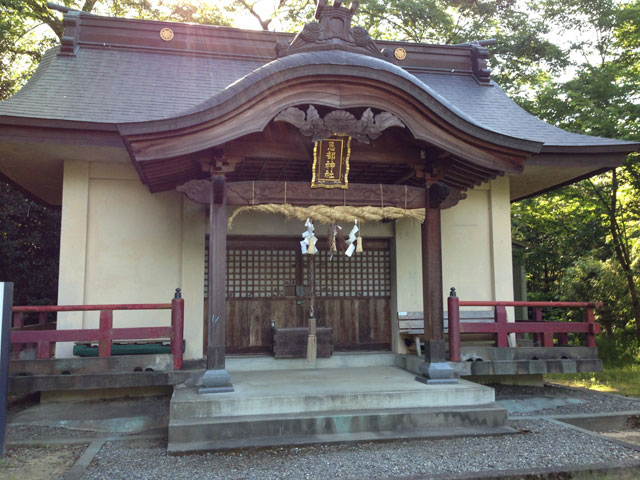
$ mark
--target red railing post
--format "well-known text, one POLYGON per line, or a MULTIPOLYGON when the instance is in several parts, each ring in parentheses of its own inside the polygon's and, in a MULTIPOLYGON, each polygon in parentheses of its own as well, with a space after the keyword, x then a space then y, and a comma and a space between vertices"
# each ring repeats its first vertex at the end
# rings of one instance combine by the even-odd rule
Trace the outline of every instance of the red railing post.
POLYGON ((14 312, 13 315, 13 328, 22 328, 24 325, 24 316, 23 312, 14 312))
POLYGON ((538 322, 543 322, 542 311, 540 307, 533 307, 533 321, 538 322))
POLYGON ((171 346, 171 352, 174 358, 174 370, 178 370, 182 368, 183 352, 184 324, 184 300, 181 296, 181 289, 177 287, 171 306, 171 323, 172 327, 171 346))
POLYGON ((46 312, 40 312, 39 315, 39 325, 45 325, 47 322, 48 313, 46 312))
POLYGON ((554 347, 554 335, 553 331, 544 331, 542 334, 542 346, 545 347, 554 347))
POLYGON ((37 359, 51 359, 51 342, 45 339, 40 339, 37 343, 37 348, 36 353, 37 359))
MULTIPOLYGON (((18 329, 23 327, 24 325, 24 317, 22 312, 14 312, 13 315, 13 320, 12 327, 18 329)), ((24 346, 21 344, 16 344, 12 346, 13 351, 18 352, 22 351, 24 346)))
POLYGON ((594 307, 585 307, 585 319, 588 324, 589 331, 586 334, 586 343, 587 347, 596 347, 595 339, 596 327, 595 329, 594 307))
POLYGON ((100 357, 106 357, 111 356, 111 350, 113 335, 113 310, 100 310, 99 347, 98 353, 100 357))
POLYGON ((498 304, 495 308, 495 320, 497 324, 497 333, 496 346, 501 347, 509 347, 508 343, 507 322, 507 318, 506 307, 498 304))
POLYGON ((450 295, 447 300, 448 304, 448 329, 449 351, 449 357, 451 362, 460 362, 461 358, 460 345, 460 331, 459 308, 459 299, 456 295, 455 289, 451 287, 450 295))
MULTIPOLYGON (((540 307, 532 307, 532 320, 535 322, 542 322, 543 320, 542 315, 542 311, 540 307)), ((537 333, 533 333, 533 340, 535 345, 539 345, 542 343, 541 340, 541 335, 537 333)))

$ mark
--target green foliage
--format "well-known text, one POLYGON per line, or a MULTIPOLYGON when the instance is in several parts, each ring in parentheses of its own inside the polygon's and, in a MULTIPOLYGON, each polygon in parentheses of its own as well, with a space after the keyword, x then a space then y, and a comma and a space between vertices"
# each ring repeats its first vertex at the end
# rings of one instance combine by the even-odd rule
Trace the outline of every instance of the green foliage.
POLYGON ((640 350, 635 339, 635 328, 633 327, 616 330, 611 336, 601 335, 596 337, 596 344, 598 348, 598 354, 606 368, 619 368, 636 364, 640 361, 640 350))
MULTIPOLYGON (((62 21, 62 13, 48 9, 45 0, 0 0, 0 100, 6 99, 19 90, 33 73, 46 50, 60 43, 64 28, 62 21)), ((213 3, 202 0, 185 1, 180 0, 58 0, 57 3, 71 8, 101 15, 221 25, 230 25, 230 21, 226 12, 213 3)))
POLYGON ((545 381, 573 387, 585 388, 600 391, 609 392, 633 396, 640 397, 640 365, 627 364, 623 366, 605 365, 603 372, 572 374, 550 374, 544 376, 545 381))
POLYGON ((510 94, 523 96, 530 87, 547 78, 549 74, 557 74, 568 65, 568 52, 564 51, 547 38, 550 30, 546 19, 534 14, 535 5, 530 2, 517 2, 512 0, 492 1, 445 0, 395 0, 387 1, 373 0, 362 5, 356 18, 357 23, 368 29, 374 38, 412 41, 416 42, 454 44, 492 38, 498 41, 492 49, 491 65, 494 70, 493 78, 510 94))
POLYGON ((629 340, 629 332, 633 332, 633 313, 626 280, 619 267, 613 259, 602 260, 590 257, 583 257, 575 261, 572 266, 567 269, 559 285, 560 299, 565 300, 579 299, 587 301, 599 301, 603 303, 603 307, 597 310, 597 319, 602 325, 608 338, 616 335, 618 340, 629 340))
MULTIPOLYGON (((597 313, 607 335, 602 345, 606 359, 621 359, 628 362, 637 359, 637 343, 633 337, 640 338, 640 303, 638 299, 638 240, 640 236, 640 206, 637 201, 640 190, 640 174, 637 155, 630 155, 622 168, 536 198, 526 200, 512 207, 515 237, 532 244, 524 256, 530 280, 528 284, 532 296, 547 295, 557 299, 603 301, 604 307, 597 313)), ((542 3, 544 17, 559 28, 570 29, 578 34, 565 40, 575 60, 573 78, 563 81, 549 77, 538 84, 536 92, 523 103, 532 113, 566 130, 600 136, 640 141, 640 73, 637 62, 640 37, 638 2, 603 0, 570 0, 560 3, 548 0, 542 3)))
POLYGON ((603 239, 608 231, 602 221, 603 208, 596 202, 586 183, 578 183, 538 197, 527 199, 512 205, 512 224, 513 236, 530 245, 525 249, 520 251, 527 275, 528 290, 532 300, 559 300, 559 286, 565 272, 579 256, 593 252, 600 258, 606 258, 611 255, 611 250, 604 245, 603 239))
POLYGON ((60 210, 47 207, 29 199, 8 184, 0 181, 0 254, 0 281, 11 281, 15 283, 14 294, 14 305, 57 304, 57 289, 60 231, 60 210))
POLYGON ((535 98, 533 113, 542 117, 566 130, 600 136, 624 138, 638 138, 640 134, 640 104, 630 101, 640 94, 640 83, 627 80, 629 74, 622 69, 616 59, 599 65, 584 64, 573 79, 563 83, 545 82, 535 98))

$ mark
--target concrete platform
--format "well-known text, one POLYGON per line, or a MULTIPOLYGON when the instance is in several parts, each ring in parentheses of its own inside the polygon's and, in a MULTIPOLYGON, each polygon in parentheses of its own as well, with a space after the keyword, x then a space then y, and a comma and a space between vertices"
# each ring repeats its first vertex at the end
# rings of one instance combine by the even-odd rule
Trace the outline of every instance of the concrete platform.
POLYGON ((147 433, 151 431, 163 430, 167 428, 169 417, 169 396, 156 397, 131 398, 108 400, 78 401, 61 401, 37 404, 10 416, 9 425, 13 427, 30 426, 62 427, 67 429, 119 434, 147 433))
POLYGON ((394 366, 396 354, 392 352, 368 352, 334 352, 331 357, 323 358, 317 358, 315 362, 309 362, 304 358, 277 359, 270 355, 227 355, 225 359, 227 371, 232 374, 235 372, 302 369, 306 370, 334 368, 376 367, 381 366, 394 366))
POLYGON ((235 392, 215 394, 198 394, 195 388, 176 388, 171 400, 168 451, 172 453, 274 445, 356 441, 380 439, 509 433, 510 429, 506 427, 507 410, 494 404, 494 389, 462 380, 458 384, 428 385, 415 381, 413 374, 393 366, 378 366, 363 368, 335 368, 308 370, 304 369, 247 372, 237 371, 231 375, 235 392))

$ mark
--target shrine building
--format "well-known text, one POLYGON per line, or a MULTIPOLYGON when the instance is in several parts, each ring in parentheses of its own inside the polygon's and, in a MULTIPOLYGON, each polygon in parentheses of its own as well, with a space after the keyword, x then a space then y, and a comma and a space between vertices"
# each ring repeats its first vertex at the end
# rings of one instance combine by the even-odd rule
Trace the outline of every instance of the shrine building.
MULTIPOLYGON (((373 40, 363 28, 350 24, 355 8, 320 1, 315 18, 297 34, 106 17, 65 9, 63 42, 46 53, 34 75, 18 93, 0 104, 0 173, 14 185, 40 201, 62 209, 58 305, 134 304, 164 302, 180 287, 184 304, 184 362, 204 369, 194 395, 218 398, 240 392, 245 372, 234 374, 233 362, 307 362, 311 316, 316 324, 315 366, 372 368, 386 362, 407 374, 412 388, 460 388, 459 375, 537 374, 549 371, 591 371, 601 368, 594 345, 560 348, 565 330, 539 344, 508 328, 515 323, 510 203, 619 167, 637 143, 570 133, 534 117, 511 100, 490 77, 488 42, 442 45, 373 40), (454 360, 449 343, 449 297, 478 303, 460 311, 461 333, 474 332, 481 343, 454 360), (465 323, 498 325, 499 306, 508 327, 465 327, 465 323)), ((98 312, 58 313, 57 330, 98 328, 98 312)), ((157 312, 116 312, 114 328, 158 326, 157 312)), ((174 452, 218 447, 193 431, 183 440, 174 432, 174 452)), ((73 357, 74 342, 59 342, 54 357, 73 357)), ((462 406, 493 404, 492 390, 478 385, 486 395, 462 406)), ((457 405, 451 398, 434 406, 457 405)))

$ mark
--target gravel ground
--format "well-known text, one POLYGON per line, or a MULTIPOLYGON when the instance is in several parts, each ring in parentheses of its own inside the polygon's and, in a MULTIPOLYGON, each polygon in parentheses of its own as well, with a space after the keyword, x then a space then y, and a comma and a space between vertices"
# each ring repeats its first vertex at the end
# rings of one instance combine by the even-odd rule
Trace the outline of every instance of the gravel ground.
POLYGON ((521 399, 533 397, 566 398, 578 399, 582 403, 564 405, 553 408, 547 408, 526 413, 510 412, 511 416, 577 414, 592 413, 606 413, 622 411, 640 411, 640 398, 627 397, 584 389, 567 387, 546 383, 544 387, 534 387, 491 385, 496 390, 496 400, 521 399))
POLYGON ((105 444, 83 476, 83 480, 114 479, 164 479, 187 478, 210 479, 369 479, 406 477, 421 475, 569 466, 583 466, 604 462, 619 466, 632 464, 640 461, 640 452, 614 443, 542 420, 531 419, 510 422, 518 430, 518 434, 491 437, 438 440, 410 440, 339 445, 324 445, 236 451, 182 456, 168 456, 166 452, 166 440, 146 441, 119 441, 105 444))
POLYGON ((82 430, 76 430, 60 427, 36 426, 13 426, 9 425, 7 429, 6 438, 6 443, 14 443, 33 440, 44 441, 55 439, 97 438, 101 438, 106 435, 101 432, 97 432, 82 430))
MULTIPOLYGON (((640 410, 640 399, 548 384, 544 387, 496 386, 496 399, 521 399, 533 397, 580 399, 580 404, 571 404, 530 412, 509 423, 520 432, 512 435, 434 440, 405 440, 351 444, 330 444, 300 447, 256 449, 181 456, 167 456, 165 439, 132 439, 105 443, 82 476, 82 480, 115 480, 195 478, 202 479, 363 479, 398 478, 429 475, 508 470, 527 470, 539 468, 583 467, 605 463, 614 466, 639 465, 640 451, 539 418, 527 418, 526 415, 553 415, 640 410)), ((104 433, 53 427, 8 425, 7 442, 57 439, 104 438, 104 433)), ((637 435, 640 429, 635 427, 625 434, 637 435)))

